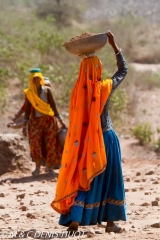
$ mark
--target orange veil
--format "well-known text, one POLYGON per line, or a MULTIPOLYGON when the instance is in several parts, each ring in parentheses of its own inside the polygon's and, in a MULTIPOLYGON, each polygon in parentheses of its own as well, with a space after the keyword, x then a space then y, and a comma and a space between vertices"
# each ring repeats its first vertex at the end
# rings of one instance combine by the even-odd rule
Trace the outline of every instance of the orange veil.
POLYGON ((101 80, 102 64, 97 56, 93 56, 82 60, 80 67, 79 76, 71 93, 69 115, 69 126, 62 158, 60 173, 59 174, 55 197, 51 204, 51 207, 58 212, 62 214, 67 214, 69 211, 79 190, 88 191, 90 188, 90 184, 94 177, 102 173, 106 167, 106 157, 101 125, 100 115, 112 88, 112 79, 105 80, 101 80))

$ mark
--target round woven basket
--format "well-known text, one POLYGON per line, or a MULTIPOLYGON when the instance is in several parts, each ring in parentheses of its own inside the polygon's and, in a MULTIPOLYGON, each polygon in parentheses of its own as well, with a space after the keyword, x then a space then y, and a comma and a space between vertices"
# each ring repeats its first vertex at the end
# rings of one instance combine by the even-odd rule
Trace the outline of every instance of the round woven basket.
POLYGON ((106 33, 101 33, 90 36, 88 36, 80 38, 70 41, 67 42, 63 44, 63 45, 68 52, 74 55, 81 56, 79 55, 94 53, 102 48, 107 42, 107 33, 105 32, 106 33))

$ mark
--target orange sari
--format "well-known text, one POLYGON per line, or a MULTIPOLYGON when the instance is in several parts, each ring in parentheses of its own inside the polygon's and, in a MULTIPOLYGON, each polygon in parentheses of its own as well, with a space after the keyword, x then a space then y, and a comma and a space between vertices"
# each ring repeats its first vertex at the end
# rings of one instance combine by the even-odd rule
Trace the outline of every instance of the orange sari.
POLYGON ((101 125, 101 121, 100 116, 104 106, 112 88, 112 79, 105 80, 101 80, 102 64, 96 56, 95 56, 84 59, 81 63, 79 75, 71 94, 69 116, 69 126, 65 144, 61 164, 56 191, 55 199, 51 202, 51 207, 58 212, 62 214, 67 214, 69 211, 79 190, 88 191, 90 188, 90 184, 94 177, 102 173, 106 167, 106 157, 101 125))

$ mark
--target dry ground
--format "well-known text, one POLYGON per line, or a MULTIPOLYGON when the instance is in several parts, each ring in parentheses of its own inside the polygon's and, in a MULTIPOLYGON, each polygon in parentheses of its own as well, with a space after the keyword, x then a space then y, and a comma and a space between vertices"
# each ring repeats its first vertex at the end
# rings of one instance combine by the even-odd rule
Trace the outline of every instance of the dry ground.
MULTIPOLYGON (((17 172, 1 176, 0 180, 2 184, 0 187, 0 239, 9 239, 9 235, 11 236, 17 232, 19 232, 22 236, 23 232, 35 229, 35 236, 39 236, 40 233, 45 232, 41 238, 45 239, 49 239, 48 234, 54 233, 65 234, 66 232, 66 228, 58 225, 59 214, 51 209, 50 204, 54 196, 56 184, 56 179, 49 178, 42 170, 41 175, 33 178, 30 173, 24 174, 17 172)), ((140 238, 143 239, 160 239, 160 228, 151 227, 151 224, 160 223, 160 189, 159 185, 160 181, 160 160, 131 160, 127 159, 123 161, 123 170, 125 183, 127 207, 127 212, 128 222, 118 222, 125 230, 125 232, 121 234, 109 234, 105 233, 103 228, 97 226, 81 227, 79 229, 87 233, 89 231, 93 230, 97 233, 93 236, 95 240, 106 239, 131 239, 135 240, 140 238), (155 204, 157 206, 151 206, 155 204)), ((87 238, 87 234, 83 236, 68 238, 71 239, 83 239, 87 238)), ((17 239, 24 239, 20 236, 19 238, 17 233, 17 239)), ((32 163, 30 168, 33 168, 32 163)), ((31 231, 28 235, 31 236, 31 231)), ((56 171, 58 175, 58 170, 56 170, 56 171)), ((59 239, 55 237, 54 239, 59 239)))
MULTIPOLYGON (((160 159, 150 148, 139 146, 137 141, 130 136, 124 134, 119 137, 122 149, 123 165, 123 170, 125 183, 127 207, 127 212, 128 222, 118 222, 125 230, 123 234, 109 234, 105 233, 104 228, 96 226, 88 227, 80 227, 81 232, 95 231, 94 240, 106 239, 110 240, 115 239, 121 240, 122 239, 141 240, 149 239, 160 240, 160 159), (150 225, 157 223, 157 228, 150 225)), ((59 215, 51 209, 50 204, 54 196, 56 184, 56 179, 47 176, 42 168, 42 172, 39 177, 33 178, 29 172, 25 173, 18 172, 6 173, 0 177, 0 239, 9 239, 14 234, 17 239, 23 239, 23 232, 33 231, 28 233, 28 238, 32 239, 34 235, 38 237, 42 231, 47 232, 40 236, 44 239, 49 239, 48 234, 55 236, 54 239, 65 238, 66 229, 58 224, 59 215), (51 233, 60 233, 58 238, 51 233), (22 236, 17 236, 19 232, 22 236)), ((130 116, 130 123, 129 128, 138 122, 151 122, 154 129, 159 125, 160 109, 159 110, 160 102, 160 89, 154 89, 150 91, 138 92, 138 102, 135 116, 130 116), (143 109, 151 109, 144 114, 143 109), (151 96, 150 100, 147 96, 151 96)), ((16 97, 19 93, 19 89, 14 87, 18 84, 17 80, 12 82, 8 89, 10 106, 8 112, 1 115, 0 130, 4 132, 15 132, 15 130, 7 129, 6 124, 8 120, 19 108, 16 97)), ((85 235, 69 237, 68 239, 84 239, 89 237, 86 233, 85 235)), ((28 165, 32 171, 34 167, 28 155, 28 165)), ((20 130, 16 131, 21 134, 20 130)), ((58 176, 58 170, 56 172, 58 176)), ((27 139, 26 146, 27 148, 27 139)))

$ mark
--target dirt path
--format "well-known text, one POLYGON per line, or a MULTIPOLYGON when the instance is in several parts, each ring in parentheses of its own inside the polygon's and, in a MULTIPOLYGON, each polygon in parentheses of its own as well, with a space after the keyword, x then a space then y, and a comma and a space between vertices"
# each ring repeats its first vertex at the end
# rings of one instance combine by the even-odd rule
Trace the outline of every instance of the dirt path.
MULTIPOLYGON (((125 223, 121 222, 117 223, 126 230, 121 235, 112 233, 110 234, 105 233, 104 228, 96 226, 84 227, 80 227, 81 233, 85 231, 85 235, 69 237, 66 239, 73 239, 75 240, 88 238, 87 231, 95 232, 92 237, 96 240, 106 239, 111 240, 116 239, 121 240, 125 239, 136 240, 145 240, 147 239, 160 240, 160 160, 156 154, 148 148, 139 146, 138 142, 132 137, 119 136, 122 149, 123 169, 125 184, 127 208, 127 213, 128 221, 125 223), (150 226, 155 223, 154 227, 150 226)), ((49 178, 44 172, 43 168, 40 177, 34 178, 31 176, 30 172, 26 174, 18 172, 8 173, 0 176, 0 239, 9 239, 14 235, 16 239, 26 239, 22 236, 26 236, 29 240, 40 236, 41 239, 50 239, 49 234, 54 239, 64 239, 66 235, 66 228, 58 225, 59 214, 51 209, 50 204, 54 196, 56 185, 56 179, 49 178), (28 234, 28 237, 23 233, 28 234)), ((131 116, 129 128, 141 122, 151 122, 154 130, 159 126, 160 112, 160 89, 154 89, 152 90, 138 92, 139 96, 137 107, 135 112, 135 116, 131 116), (151 95, 151 100, 147 97, 151 95)), ((15 131, 6 127, 7 122, 20 107, 17 97, 20 93, 18 86, 18 81, 14 81, 8 86, 9 102, 8 111, 1 115, 0 131, 15 132, 15 131)), ((29 158, 29 163, 31 170, 35 167, 29 158)), ((21 130, 17 130, 17 134, 21 134, 21 130)), ((58 177, 58 170, 56 170, 57 175, 58 177)))
MULTIPOLYGON (((59 214, 51 209, 50 204, 54 196, 56 184, 56 178, 55 180, 47 176, 44 172, 38 177, 34 178, 29 174, 24 174, 16 172, 12 174, 6 174, 0 177, 0 239, 9 239, 9 235, 17 234, 17 239, 24 239, 18 236, 18 232, 22 236, 24 232, 28 232, 29 236, 31 236, 31 230, 34 231, 34 236, 39 236, 42 232, 47 232, 46 234, 55 233, 53 239, 58 239, 56 234, 66 234, 66 228, 58 225, 59 214)), ((126 193, 127 207, 127 212, 128 222, 118 222, 126 231, 120 235, 112 233, 110 234, 105 233, 104 229, 97 226, 81 227, 79 229, 87 234, 88 231, 92 231, 96 232, 93 239, 97 240, 104 239, 112 240, 115 239, 129 239, 133 240, 140 239, 144 240, 149 239, 160 240, 160 228, 151 227, 151 224, 160 223, 160 162, 157 160, 153 161, 143 160, 125 160, 123 163, 123 167, 126 193)), ((87 238, 87 235, 77 237, 72 237, 67 239, 83 239, 87 238)), ((49 239, 45 233, 42 234, 40 239, 49 239)))

